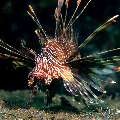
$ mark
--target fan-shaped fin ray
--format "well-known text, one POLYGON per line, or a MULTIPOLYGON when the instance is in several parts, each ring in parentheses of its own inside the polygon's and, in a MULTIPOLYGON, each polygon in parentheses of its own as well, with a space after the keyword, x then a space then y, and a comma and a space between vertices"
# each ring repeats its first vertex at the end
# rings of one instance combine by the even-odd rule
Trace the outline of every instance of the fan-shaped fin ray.
POLYGON ((117 49, 113 49, 111 50, 105 51, 95 54, 90 55, 82 58, 74 59, 69 62, 69 64, 73 64, 77 62, 82 63, 86 63, 84 62, 88 63, 89 66, 91 64, 94 63, 93 67, 94 66, 101 64, 100 65, 110 64, 114 63, 115 65, 115 62, 120 61, 120 55, 119 57, 120 52, 120 48, 115 48, 117 49))
MULTIPOLYGON (((17 57, 22 57, 20 58, 26 60, 30 60, 34 61, 34 59, 26 54, 25 52, 20 51, 15 48, 11 46, 5 42, 1 40, 0 41, 0 47, 3 48, 3 49, 17 57)), ((28 51, 27 49, 26 51, 28 51)), ((5 56, 6 56, 6 55, 5 54, 5 56)), ((7 54, 7 56, 8 56, 8 55, 7 54)), ((9 57, 10 57, 10 56, 9 55, 9 57)))
POLYGON ((97 34, 108 27, 113 23, 117 21, 116 20, 119 16, 120 15, 116 15, 112 17, 108 20, 95 30, 94 29, 93 33, 90 34, 78 48, 77 51, 76 51, 70 56, 71 60, 74 59, 79 52, 79 49, 81 49, 85 47, 97 34))
POLYGON ((94 93, 90 88, 89 84, 84 80, 80 78, 77 77, 79 76, 74 76, 74 80, 69 80, 71 81, 67 80, 63 80, 64 84, 65 87, 68 92, 75 96, 80 96, 80 94, 87 103, 89 99, 89 101, 90 101, 95 98, 96 100, 97 98, 97 97, 94 93))

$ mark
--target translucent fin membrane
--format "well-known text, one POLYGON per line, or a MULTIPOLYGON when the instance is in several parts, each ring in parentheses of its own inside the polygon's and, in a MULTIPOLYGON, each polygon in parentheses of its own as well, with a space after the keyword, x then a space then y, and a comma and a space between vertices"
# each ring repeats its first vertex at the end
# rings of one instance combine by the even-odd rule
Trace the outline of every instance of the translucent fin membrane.
POLYGON ((113 23, 117 21, 116 20, 119 16, 120 15, 116 15, 114 16, 108 20, 106 20, 108 21, 104 23, 94 31, 92 31, 94 32, 90 34, 78 48, 75 52, 71 55, 70 60, 74 60, 72 59, 75 58, 78 54, 80 49, 84 48, 91 40, 93 40, 94 37, 100 32, 108 27, 113 23))
POLYGON ((0 53, 0 58, 6 59, 7 58, 11 58, 15 60, 22 60, 19 58, 11 55, 0 53))
POLYGON ((58 38, 60 34, 66 34, 66 32, 70 30, 72 26, 75 22, 77 20, 87 7, 91 1, 92 0, 89 0, 83 9, 79 14, 80 15, 76 15, 81 2, 81 0, 76 0, 76 7, 69 21, 67 21, 67 19, 68 13, 67 15, 69 6, 69 0, 58 0, 58 5, 55 10, 55 14, 54 14, 56 22, 55 34, 55 38, 58 38), (65 15, 66 16, 62 17, 62 13, 61 13, 64 2, 65 2, 66 9, 65 11, 65 15), (60 31, 60 26, 62 26, 62 27, 60 31))
MULTIPOLYGON (((75 23, 77 19, 81 16, 84 11, 92 0, 89 0, 80 13, 75 17, 73 21, 72 22, 71 18, 66 28, 67 31, 70 27, 71 26, 75 23)), ((80 2, 82 1, 79 2, 78 0, 77 3, 77 7, 73 15, 72 20, 74 16, 77 11, 77 10, 79 6, 78 2, 79 4, 80 2)))
MULTIPOLYGON (((94 54, 87 56, 82 58, 74 59, 68 62, 69 63, 73 63, 77 61, 83 62, 81 61, 88 61, 86 60, 90 61, 90 59, 93 63, 93 59, 94 60, 98 61, 96 60, 100 61, 103 60, 103 62, 106 58, 106 60, 112 59, 110 60, 115 60, 115 59, 119 61, 120 48, 116 48, 116 49, 109 50, 94 54), (112 54, 112 56, 108 57, 105 56, 109 54, 112 54)), ((111 61, 109 61, 109 62, 110 62, 111 61)), ((107 62, 108 62, 108 61, 107 61, 107 62)))
POLYGON ((80 78, 74 76, 74 80, 72 81, 66 80, 62 80, 64 81, 64 85, 67 91, 73 95, 76 96, 80 96, 81 95, 83 99, 87 102, 90 101, 95 98, 96 99, 98 99, 96 95, 94 94, 90 88, 89 84, 84 80, 80 78))
POLYGON ((32 61, 34 60, 20 51, 16 49, 8 44, 1 40, 0 41, 0 47, 11 53, 16 55, 19 56, 23 57, 23 59, 31 59, 32 61))
POLYGON ((66 30, 71 26, 73 25, 70 25, 72 21, 75 16, 81 2, 81 0, 77 0, 77 6, 70 20, 69 19, 69 23, 67 25, 66 30))
MULTIPOLYGON (((64 1, 65 0, 58 0, 58 5, 56 9, 55 10, 56 27, 55 32, 55 38, 58 38, 61 33, 62 30, 63 32, 63 34, 69 34, 67 33, 68 29, 70 33, 71 30, 70 29, 75 22, 80 16, 84 11, 85 10, 92 0, 89 0, 80 13, 77 16, 76 14, 80 5, 81 1, 82 0, 78 0, 76 1, 77 5, 75 10, 68 23, 66 23, 67 21, 66 22, 67 14, 69 0, 66 0, 65 3, 66 7, 66 11, 65 16, 63 21, 63 18, 61 17, 62 15, 61 11, 64 1), (60 30, 60 25, 62 23, 63 28, 64 29, 60 30)), ((113 23, 115 22, 119 15, 115 15, 104 23, 94 31, 92 32, 94 33, 90 34, 78 48, 75 52, 74 51, 72 55, 71 55, 69 60, 75 58, 78 53, 79 53, 79 49, 80 49, 86 46, 96 35, 96 34, 100 32, 109 26, 113 23)))

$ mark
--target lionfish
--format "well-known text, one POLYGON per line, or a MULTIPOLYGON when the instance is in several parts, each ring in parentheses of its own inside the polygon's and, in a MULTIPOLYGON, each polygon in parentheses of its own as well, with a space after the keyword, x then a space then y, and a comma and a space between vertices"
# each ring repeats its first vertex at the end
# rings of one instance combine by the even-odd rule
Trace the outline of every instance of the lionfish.
POLYGON ((42 47, 41 48, 41 52, 39 53, 31 49, 24 47, 24 49, 18 50, 5 42, 1 40, 0 41, 0 47, 9 52, 9 54, 0 53, 1 57, 2 56, 11 58, 17 61, 21 61, 26 64, 30 62, 31 60, 34 64, 34 68, 31 71, 28 76, 28 86, 32 87, 34 90, 34 88, 39 81, 44 81, 45 85, 50 86, 52 81, 54 80, 59 81, 59 78, 63 80, 64 87, 71 95, 76 96, 80 96, 87 102, 93 99, 99 99, 93 90, 94 89, 102 93, 106 92, 101 84, 101 79, 98 71, 102 71, 103 69, 103 76, 105 72, 104 70, 105 68, 115 72, 120 70, 119 64, 120 58, 119 54, 120 52, 120 48, 110 50, 101 52, 100 53, 92 54, 87 56, 81 57, 80 52, 80 50, 86 46, 96 35, 96 34, 100 32, 115 22, 118 17, 118 15, 116 15, 112 17, 100 26, 87 37, 84 41, 84 42, 79 45, 77 43, 74 36, 74 31, 73 26, 81 15, 85 10, 92 0, 89 0, 80 13, 78 13, 79 7, 81 3, 81 0, 76 0, 76 8, 73 13, 70 19, 68 21, 67 18, 68 16, 69 0, 58 0, 58 2, 54 15, 56 23, 55 32, 55 33, 54 37, 48 36, 46 32, 43 28, 34 11, 31 5, 29 5, 28 13, 31 17, 38 27, 35 31, 36 34, 42 47), (65 14, 62 14, 62 10, 64 5, 66 10, 65 14))

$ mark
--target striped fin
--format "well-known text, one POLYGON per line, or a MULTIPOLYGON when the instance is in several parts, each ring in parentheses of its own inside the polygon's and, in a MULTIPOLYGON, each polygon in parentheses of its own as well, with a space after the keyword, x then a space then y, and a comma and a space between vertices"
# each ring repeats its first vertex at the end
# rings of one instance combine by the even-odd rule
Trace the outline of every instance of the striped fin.
POLYGON ((85 101, 87 103, 93 100, 94 99, 98 99, 98 98, 93 92, 90 88, 89 84, 84 80, 77 77, 74 77, 74 80, 71 81, 67 80, 63 80, 65 89, 70 93, 75 96, 81 96, 85 101))
MULTIPOLYGON (((71 57, 72 58, 76 58, 75 57, 79 52, 79 50, 83 48, 90 42, 91 42, 91 39, 92 41, 94 37, 99 33, 107 28, 111 25, 116 22, 116 20, 119 16, 120 15, 116 15, 112 17, 111 18, 101 25, 95 30, 86 38, 82 44, 79 45, 81 46, 79 46, 77 51, 74 51, 76 52, 72 54, 71 57)), ((71 59, 71 60, 72 60, 73 59, 71 59)))
MULTIPOLYGON (((21 49, 21 51, 16 49, 16 48, 13 47, 2 40, 0 38, 0 48, 1 48, 5 50, 11 54, 13 56, 15 56, 25 60, 30 60, 34 61, 34 59, 27 54, 28 52, 29 51, 32 55, 33 53, 31 51, 27 49, 26 49, 24 53, 21 49)), ((34 56, 35 55, 33 55, 33 56, 34 56)), ((10 56, 9 55, 9 57, 10 57, 10 56)))
POLYGON ((117 49, 113 49, 111 50, 105 51, 95 54, 90 55, 85 57, 71 60, 68 64, 76 66, 75 65, 76 63, 80 64, 78 65, 87 64, 88 67, 93 67, 94 65, 94 67, 98 66, 96 67, 102 66, 100 67, 107 65, 112 64, 110 65, 115 64, 113 65, 118 64, 120 64, 120 55, 119 57, 120 52, 120 48, 115 48, 117 49))

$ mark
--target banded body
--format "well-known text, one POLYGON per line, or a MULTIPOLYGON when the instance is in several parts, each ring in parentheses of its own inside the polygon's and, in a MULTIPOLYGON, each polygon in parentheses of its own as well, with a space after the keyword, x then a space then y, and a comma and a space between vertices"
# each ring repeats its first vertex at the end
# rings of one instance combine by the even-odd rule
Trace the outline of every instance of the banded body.
POLYGON ((69 66, 66 62, 72 52, 71 49, 72 47, 74 50, 74 44, 71 42, 66 43, 66 47, 64 49, 64 45, 62 44, 58 41, 52 40, 48 40, 48 41, 45 46, 46 47, 42 48, 42 51, 40 55, 38 53, 36 60, 36 65, 34 69, 32 71, 29 76, 36 77, 38 79, 44 79, 46 84, 51 84, 49 83, 53 80, 52 79, 61 77, 61 78, 72 80, 73 78, 72 72, 69 66))
POLYGON ((91 0, 88 1, 88 2, 82 10, 78 15, 76 15, 81 2, 81 0, 76 0, 76 8, 74 12, 69 21, 67 21, 67 13, 69 5, 69 0, 58 0, 58 6, 56 7, 54 16, 56 21, 55 36, 52 38, 48 36, 46 32, 41 25, 31 5, 29 5, 29 8, 28 13, 32 18, 38 26, 38 28, 35 32, 37 35, 40 41, 42 47, 41 52, 42 53, 37 53, 34 51, 24 47, 25 51, 21 51, 17 50, 3 41, 1 39, 0 43, 0 47, 19 57, 16 57, 4 54, 0 54, 3 56, 10 57, 16 60, 26 62, 30 60, 35 64, 35 66, 31 71, 28 76, 28 85, 31 86, 34 84, 34 80, 37 79, 37 81, 45 81, 45 84, 50 85, 53 79, 58 80, 62 78, 65 87, 67 91, 71 93, 72 95, 77 96, 81 95, 82 97, 86 102, 91 100, 94 98, 98 99, 97 98, 97 97, 90 87, 92 87, 97 90, 101 92, 105 92, 101 84, 101 80, 99 77, 99 73, 96 72, 98 68, 102 71, 102 69, 106 68, 111 70, 112 71, 119 71, 120 59, 120 57, 118 53, 120 53, 120 48, 115 49, 87 56, 81 58, 79 51, 84 47, 94 38, 96 34, 106 28, 110 25, 115 22, 118 16, 118 15, 113 16, 113 17, 108 20, 89 35, 85 40, 79 47, 75 41, 75 39, 73 35, 74 31, 72 28, 73 24, 75 24, 76 21, 84 11, 91 1, 91 0), (62 9, 64 3, 66 7, 66 12, 64 18, 61 13, 62 9), (105 56, 109 54, 110 54, 109 57, 105 56), (115 63, 117 64, 115 68, 115 63))

